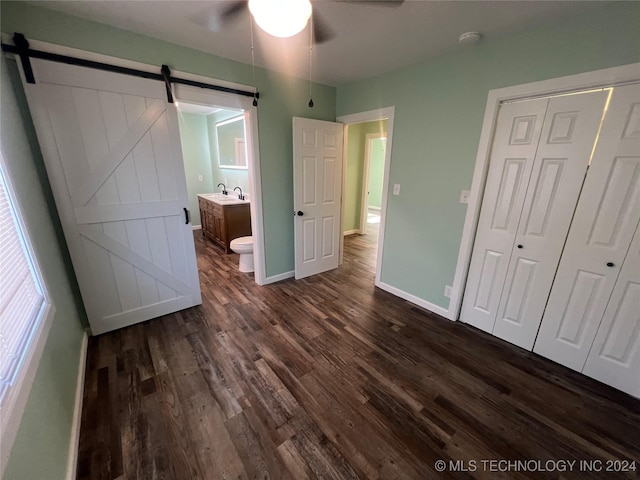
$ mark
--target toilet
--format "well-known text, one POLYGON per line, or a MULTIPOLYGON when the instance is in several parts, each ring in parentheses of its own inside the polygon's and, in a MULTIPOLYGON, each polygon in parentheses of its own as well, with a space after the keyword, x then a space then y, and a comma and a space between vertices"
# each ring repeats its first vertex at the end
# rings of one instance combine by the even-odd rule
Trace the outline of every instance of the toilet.
POLYGON ((245 236, 243 237, 239 237, 231 241, 230 246, 231 250, 240 255, 239 260, 239 272, 249 273, 254 272, 253 244, 253 240, 252 236, 245 236))

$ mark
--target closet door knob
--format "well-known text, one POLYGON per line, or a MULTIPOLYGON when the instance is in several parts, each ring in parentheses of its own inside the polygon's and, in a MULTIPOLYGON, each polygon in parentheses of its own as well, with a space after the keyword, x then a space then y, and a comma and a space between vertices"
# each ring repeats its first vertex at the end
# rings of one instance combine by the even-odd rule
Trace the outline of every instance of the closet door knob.
POLYGON ((522 249, 523 247, 523 245, 522 244, 518 244, 517 247, 518 249, 522 249))
POLYGON ((607 262, 607 267, 613 267, 616 265, 612 262, 607 262))

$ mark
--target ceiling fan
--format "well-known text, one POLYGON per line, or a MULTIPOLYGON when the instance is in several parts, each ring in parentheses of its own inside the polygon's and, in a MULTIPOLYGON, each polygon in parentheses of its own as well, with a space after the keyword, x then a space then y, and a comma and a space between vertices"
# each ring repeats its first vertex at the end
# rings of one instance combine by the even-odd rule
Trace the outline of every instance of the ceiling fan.
MULTIPOLYGON (((206 18, 200 17, 196 22, 201 24, 205 23, 211 30, 218 30, 223 26, 236 20, 246 12, 250 12, 259 27, 271 35, 284 38, 292 36, 303 30, 311 18, 314 44, 322 44, 334 38, 336 34, 330 26, 314 8, 311 0, 234 0, 220 13, 206 18)), ((405 0, 336 0, 340 2, 366 6, 399 7, 405 0)))

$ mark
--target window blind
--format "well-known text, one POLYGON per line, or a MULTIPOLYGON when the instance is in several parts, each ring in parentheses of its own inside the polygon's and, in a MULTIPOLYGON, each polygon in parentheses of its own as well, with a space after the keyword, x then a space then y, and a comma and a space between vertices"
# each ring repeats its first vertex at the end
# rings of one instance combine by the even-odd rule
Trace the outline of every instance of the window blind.
POLYGON ((35 271, 27 245, 17 218, 16 209, 10 198, 4 171, 0 167, 0 406, 2 406, 7 393, 18 375, 21 364, 36 330, 45 302, 43 291, 35 271))

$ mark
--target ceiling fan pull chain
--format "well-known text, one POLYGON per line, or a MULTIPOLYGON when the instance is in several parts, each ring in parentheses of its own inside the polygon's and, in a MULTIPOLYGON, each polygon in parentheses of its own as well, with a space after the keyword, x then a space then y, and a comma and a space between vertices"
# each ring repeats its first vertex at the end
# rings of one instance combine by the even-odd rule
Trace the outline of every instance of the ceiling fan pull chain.
POLYGON ((255 89, 254 94, 253 101, 252 103, 254 107, 258 107, 257 92, 257 87, 255 71, 255 60, 254 47, 253 24, 253 19, 252 15, 249 15, 250 19, 250 27, 251 49, 252 73, 253 77, 254 89, 255 89))
POLYGON ((307 105, 311 108, 315 107, 312 97, 312 64, 313 42, 313 20, 309 24, 309 93, 310 99, 307 105))

